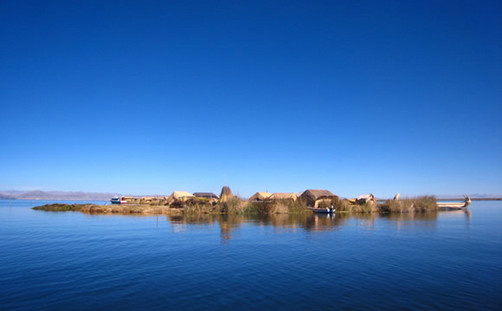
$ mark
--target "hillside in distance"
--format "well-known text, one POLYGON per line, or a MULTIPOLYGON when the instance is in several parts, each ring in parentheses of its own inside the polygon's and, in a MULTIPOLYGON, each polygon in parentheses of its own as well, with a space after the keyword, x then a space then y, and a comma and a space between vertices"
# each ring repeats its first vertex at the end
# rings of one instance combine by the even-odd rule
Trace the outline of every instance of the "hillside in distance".
POLYGON ((103 200, 108 200, 112 197, 116 195, 115 193, 106 193, 84 192, 75 192, 53 191, 47 191, 36 190, 32 191, 0 191, 0 199, 13 200, 17 199, 22 200, 92 200, 96 201, 103 200))

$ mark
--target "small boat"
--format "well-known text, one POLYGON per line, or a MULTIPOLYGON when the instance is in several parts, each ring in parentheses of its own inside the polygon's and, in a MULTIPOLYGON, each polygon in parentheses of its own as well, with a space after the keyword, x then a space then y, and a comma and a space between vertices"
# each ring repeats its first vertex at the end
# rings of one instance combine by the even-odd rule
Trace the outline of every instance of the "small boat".
POLYGON ((334 213, 336 209, 332 206, 331 207, 321 208, 307 207, 307 208, 315 213, 319 213, 330 214, 334 213))
POLYGON ((123 198, 121 198, 117 196, 113 197, 112 197, 110 201, 113 204, 127 204, 127 200, 126 200, 123 198))
POLYGON ((471 200, 469 196, 465 195, 465 199, 464 202, 437 202, 437 207, 438 205, 439 210, 447 211, 456 210, 461 210, 465 209, 471 204, 471 200))

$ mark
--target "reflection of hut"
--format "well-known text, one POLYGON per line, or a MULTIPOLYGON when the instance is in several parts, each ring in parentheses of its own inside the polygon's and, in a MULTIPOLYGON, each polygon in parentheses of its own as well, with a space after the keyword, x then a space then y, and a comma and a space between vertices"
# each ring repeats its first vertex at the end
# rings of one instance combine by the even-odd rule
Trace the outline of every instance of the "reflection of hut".
POLYGON ((194 197, 193 195, 187 192, 183 191, 176 191, 172 193, 167 199, 168 202, 171 203, 176 200, 182 201, 186 201, 187 200, 194 197))
POLYGON ((267 199, 270 200, 291 200, 296 201, 298 198, 296 193, 274 193, 267 199))
POLYGON ((356 203, 361 204, 371 203, 374 202, 376 203, 376 200, 374 195, 372 194, 363 194, 365 195, 360 195, 360 196, 356 198, 356 203))
POLYGON ((215 199, 218 199, 218 196, 216 194, 209 192, 196 192, 192 194, 194 195, 193 196, 197 198, 215 199))
POLYGON ((220 226, 221 236, 224 241, 230 240, 231 238, 231 233, 232 229, 237 228, 240 226, 243 221, 243 220, 242 216, 223 214, 222 216, 221 214, 218 221, 220 226))
POLYGON ((233 197, 233 196, 232 192, 228 186, 227 186, 222 187, 222 188, 219 201, 221 202, 225 202, 229 200, 229 199, 233 197))
POLYGON ((315 207, 317 207, 321 202, 325 201, 329 201, 338 197, 329 191, 327 190, 322 190, 310 189, 303 192, 300 197, 302 199, 306 202, 308 206, 315 207))
POLYGON ((267 199, 271 196, 271 194, 267 192, 258 192, 249 198, 249 201, 263 201, 267 199))

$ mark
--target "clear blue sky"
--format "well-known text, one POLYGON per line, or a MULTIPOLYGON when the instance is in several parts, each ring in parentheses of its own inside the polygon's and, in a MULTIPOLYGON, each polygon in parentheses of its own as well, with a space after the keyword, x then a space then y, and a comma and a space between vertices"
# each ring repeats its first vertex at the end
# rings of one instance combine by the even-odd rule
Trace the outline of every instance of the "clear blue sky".
POLYGON ((80 190, 139 194, 154 193, 167 194, 175 190, 218 192, 224 184, 243 197, 264 189, 273 192, 302 191, 308 188, 323 188, 345 197, 371 192, 378 196, 431 194, 502 193, 502 1, 399 1, 0 1, 0 189, 80 190))

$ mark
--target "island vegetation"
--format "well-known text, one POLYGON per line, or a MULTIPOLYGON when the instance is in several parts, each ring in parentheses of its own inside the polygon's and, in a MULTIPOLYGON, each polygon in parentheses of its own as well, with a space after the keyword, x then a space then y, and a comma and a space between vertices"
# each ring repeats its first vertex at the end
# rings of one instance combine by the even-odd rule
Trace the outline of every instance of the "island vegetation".
POLYGON ((123 204, 109 204, 105 205, 91 204, 50 204, 34 207, 35 210, 52 211, 75 211, 92 214, 166 214, 171 215, 182 214, 186 215, 197 214, 231 214, 254 215, 279 214, 312 214, 312 206, 318 209, 329 208, 334 208, 335 213, 355 213, 359 214, 372 213, 388 214, 397 213, 422 213, 435 212, 439 210, 436 198, 432 196, 423 196, 410 198, 398 199, 398 194, 394 199, 378 200, 372 195, 364 195, 354 199, 343 199, 326 190, 307 190, 299 196, 294 193, 283 193, 269 194, 265 192, 258 193, 249 199, 245 200, 233 195, 229 187, 224 187, 219 197, 210 193, 199 193, 198 197, 185 192, 174 192, 171 196, 162 198, 139 198, 124 197, 123 204))

